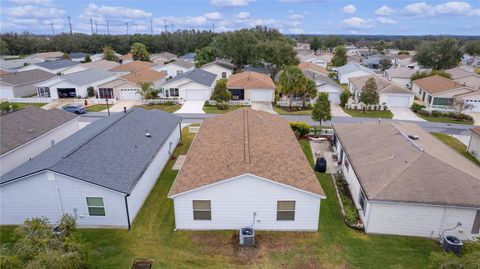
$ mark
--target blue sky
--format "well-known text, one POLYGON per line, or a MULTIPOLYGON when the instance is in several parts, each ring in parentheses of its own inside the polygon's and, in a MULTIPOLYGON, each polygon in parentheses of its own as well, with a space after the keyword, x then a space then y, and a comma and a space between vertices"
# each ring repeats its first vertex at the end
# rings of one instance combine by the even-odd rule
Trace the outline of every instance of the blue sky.
POLYGON ((259 25, 277 28, 283 33, 326 34, 379 34, 402 35, 444 34, 459 35, 480 35, 480 1, 417 1, 395 0, 371 1, 357 0, 353 1, 321 0, 209 0, 188 1, 138 0, 133 1, 119 0, 111 1, 77 0, 1 0, 0 27, 1 32, 13 32, 51 33, 53 28, 56 33, 69 32, 67 16, 70 16, 74 32, 91 33, 90 19, 97 23, 98 33, 107 33, 107 21, 111 34, 125 34, 128 26, 129 33, 150 33, 152 24, 155 34, 164 31, 164 21, 168 26, 168 30, 187 29, 212 29, 215 24, 215 32, 232 30, 259 25))

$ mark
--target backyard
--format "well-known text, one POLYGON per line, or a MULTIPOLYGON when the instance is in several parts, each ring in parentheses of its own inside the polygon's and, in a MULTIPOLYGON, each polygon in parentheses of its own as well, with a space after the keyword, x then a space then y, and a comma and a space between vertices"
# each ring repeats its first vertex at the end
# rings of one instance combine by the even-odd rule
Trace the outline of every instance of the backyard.
POLYGON ((476 164, 480 166, 480 160, 477 159, 471 154, 467 151, 467 147, 461 142, 457 139, 447 134, 439 133, 432 133, 433 137, 434 136, 455 150, 462 155, 476 164))
POLYGON ((373 118, 378 118, 391 119, 393 118, 393 114, 388 110, 365 111, 361 110, 347 109, 343 108, 344 112, 348 114, 353 117, 373 118))
MULTIPOLYGON (((171 170, 175 160, 169 160, 139 214, 135 220, 130 231, 113 229, 89 229, 81 230, 81 235, 91 246, 90 258, 95 268, 129 268, 135 258, 154 259, 154 268, 427 268, 430 253, 440 250, 433 240, 421 238, 377 235, 367 235, 349 228, 343 223, 331 178, 325 174, 316 174, 328 198, 322 201, 319 231, 314 233, 286 232, 257 232, 257 246, 253 248, 239 247, 237 234, 233 231, 175 231, 173 204, 166 196, 178 172, 171 170)), ((186 154, 194 136, 188 133, 188 128, 184 128, 182 144, 175 149, 174 156, 186 154)), ((2 243, 12 244, 13 227, 3 226, 0 230, 2 243)), ((313 166, 313 158, 309 142, 303 140, 299 142, 309 161, 313 166)))

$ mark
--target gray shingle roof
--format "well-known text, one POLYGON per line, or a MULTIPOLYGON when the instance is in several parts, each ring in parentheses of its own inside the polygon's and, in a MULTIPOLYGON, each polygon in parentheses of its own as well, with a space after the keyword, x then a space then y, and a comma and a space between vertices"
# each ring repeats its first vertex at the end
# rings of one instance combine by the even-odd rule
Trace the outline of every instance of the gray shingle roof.
POLYGON ((112 72, 100 69, 89 69, 87 70, 73 73, 62 76, 63 79, 68 82, 79 86, 84 85, 106 79, 110 78, 114 78, 116 76, 112 72))
POLYGON ((216 75, 212 73, 205 71, 201 69, 195 69, 190 71, 180 74, 173 78, 167 81, 167 83, 170 83, 185 78, 197 83, 210 87, 214 82, 216 78, 216 75))
POLYGON ((376 74, 372 70, 357 63, 351 62, 350 62, 345 65, 340 67, 338 67, 337 72, 340 75, 347 74, 355 71, 359 71, 359 70, 372 74, 376 74))
POLYGON ((230 70, 233 70, 235 66, 233 64, 226 60, 220 59, 216 59, 218 60, 213 61, 202 66, 201 68, 207 67, 213 65, 217 65, 230 70))
POLYGON ((80 64, 81 63, 73 61, 67 60, 59 60, 57 61, 50 61, 38 63, 34 64, 36 65, 50 70, 61 69, 59 68, 64 68, 80 64))
POLYGON ((23 109, 17 110, 0 117, 0 134, 1 138, 0 149, 0 155, 8 152, 64 124, 78 117, 74 114, 57 109, 46 110, 39 108, 30 106, 23 109))
POLYGON ((10 85, 15 86, 39 82, 49 79, 56 76, 57 75, 38 69, 33 69, 35 70, 30 70, 26 71, 16 72, 4 75, 0 77, 0 81, 10 85))
POLYGON ((83 58, 88 54, 81 52, 76 52, 74 53, 70 53, 69 56, 71 58, 83 58))
POLYGON ((330 85, 339 88, 341 88, 341 86, 327 76, 316 73, 309 70, 302 71, 306 77, 314 81, 321 85, 330 85))
POLYGON ((180 56, 179 59, 193 61, 196 55, 196 53, 187 53, 187 54, 180 56))
POLYGON ((2 184, 44 170, 49 170, 127 194, 131 192, 161 147, 180 122, 181 118, 175 115, 158 110, 147 110, 135 108, 125 113, 118 113, 105 119, 96 121, 24 164, 2 176, 0 182, 2 184), (145 137, 146 129, 151 134, 151 138, 145 137))
POLYGON ((167 64, 173 64, 186 68, 191 68, 195 65, 191 62, 182 60, 176 60, 170 63, 167 64))

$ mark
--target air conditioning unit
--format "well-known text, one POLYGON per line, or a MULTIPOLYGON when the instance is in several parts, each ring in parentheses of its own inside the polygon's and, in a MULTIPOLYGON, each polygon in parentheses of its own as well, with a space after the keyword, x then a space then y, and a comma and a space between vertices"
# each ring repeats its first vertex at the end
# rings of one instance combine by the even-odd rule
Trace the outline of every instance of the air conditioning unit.
POLYGON ((241 228, 239 234, 239 244, 243 246, 254 246, 255 244, 255 240, 254 229, 252 228, 248 228, 248 227, 246 228, 241 228))

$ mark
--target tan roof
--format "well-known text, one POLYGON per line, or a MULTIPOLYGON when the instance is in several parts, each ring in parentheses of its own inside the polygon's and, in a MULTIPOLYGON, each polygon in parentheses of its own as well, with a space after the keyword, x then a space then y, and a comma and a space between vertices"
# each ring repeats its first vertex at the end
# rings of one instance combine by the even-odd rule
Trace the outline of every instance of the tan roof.
POLYGON ((127 75, 121 77, 124 79, 128 81, 136 84, 139 83, 149 82, 153 83, 161 79, 166 77, 165 73, 152 70, 148 69, 146 69, 139 72, 133 72, 127 75))
POLYGON ((453 68, 446 70, 445 71, 450 74, 453 80, 465 77, 472 76, 479 76, 475 74, 467 71, 459 67, 454 67, 456 68, 453 68))
POLYGON ((11 73, 5 70, 1 70, 0 68, 0 76, 8 74, 9 74, 11 73))
POLYGON ((133 59, 133 55, 130 53, 124 55, 117 57, 121 60, 126 60, 133 59))
POLYGON ((46 59, 50 58, 54 58, 63 57, 64 53, 57 51, 53 52, 47 52, 39 53, 35 54, 35 57, 46 59))
POLYGON ((296 138, 287 121, 280 117, 266 112, 253 110, 249 108, 245 108, 204 120, 196 136, 184 163, 170 191, 169 196, 175 195, 248 173, 318 195, 325 196, 323 191, 296 138))
POLYGON ((433 76, 432 76, 415 80, 412 82, 414 83, 424 90, 432 94, 440 93, 462 87, 462 85, 454 81, 444 77, 437 75, 433 76))
POLYGON ((113 68, 120 65, 119 63, 111 61, 103 60, 99 60, 101 61, 95 61, 81 64, 81 67, 88 69, 94 68, 106 70, 113 68))
POLYGON ((308 62, 300 62, 302 63, 298 64, 298 68, 302 70, 302 71, 309 70, 317 73, 328 74, 328 72, 325 68, 315 64, 308 62))
POLYGON ((470 128, 471 132, 472 132, 477 135, 480 136, 480 127, 476 127, 471 129, 470 128))
POLYGON ((124 79, 120 78, 113 80, 97 86, 99 87, 97 88, 114 88, 121 85, 126 84, 128 84, 134 86, 139 87, 137 84, 133 83, 133 84, 124 79))
POLYGON ((130 72, 138 72, 143 70, 148 69, 154 66, 155 64, 150 62, 142 61, 135 61, 131 62, 114 67, 115 68, 110 69, 110 71, 117 72, 127 71, 130 72))
POLYGON ((358 179, 369 200, 377 200, 473 207, 480 207, 480 168, 476 165, 422 129, 417 125, 409 123, 382 124, 374 123, 361 123, 357 124, 337 124, 333 126, 337 136, 358 179), (408 135, 416 135, 420 138, 416 140, 408 139, 408 135))
POLYGON ((244 72, 232 75, 228 78, 227 83, 227 88, 233 88, 254 89, 274 89, 276 88, 274 83, 270 76, 256 72, 247 71, 249 72, 244 72))
POLYGON ((367 76, 350 77, 349 80, 357 89, 361 90, 364 86, 366 82, 369 78, 374 78, 376 82, 378 91, 384 93, 398 93, 413 94, 413 92, 409 90, 387 80, 375 75, 365 75, 367 76))

